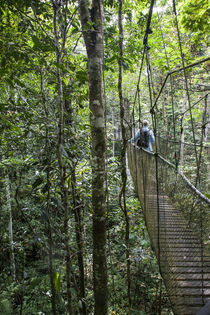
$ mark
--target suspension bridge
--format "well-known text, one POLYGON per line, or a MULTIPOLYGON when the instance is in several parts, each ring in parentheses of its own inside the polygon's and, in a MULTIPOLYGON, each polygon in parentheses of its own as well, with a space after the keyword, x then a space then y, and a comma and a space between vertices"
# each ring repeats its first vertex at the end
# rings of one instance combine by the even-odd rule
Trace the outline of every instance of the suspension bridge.
POLYGON ((151 32, 151 23, 154 0, 151 1, 146 30, 143 42, 144 46, 132 114, 126 114, 124 127, 128 130, 127 139, 135 134, 136 127, 136 108, 138 108, 138 129, 142 120, 150 117, 143 112, 141 102, 141 80, 145 58, 146 60, 146 75, 148 82, 148 95, 152 125, 156 138, 154 152, 149 152, 131 143, 127 143, 128 164, 135 188, 139 198, 153 249, 156 255, 160 271, 170 299, 174 315, 210 315, 210 201, 208 193, 209 183, 209 158, 210 148, 207 144, 209 140, 205 136, 205 128, 209 125, 208 94, 200 90, 193 94, 192 83, 200 80, 201 65, 209 62, 209 57, 191 64, 185 65, 181 36, 179 31, 175 0, 172 0, 180 52, 182 67, 171 71, 163 35, 162 33, 163 46, 167 63, 168 72, 159 90, 154 92, 152 68, 149 54, 148 37, 151 32), (171 125, 169 127, 163 102, 171 105, 171 125), (188 119, 188 137, 192 140, 189 144, 184 142, 184 123, 188 119), (196 105, 202 113, 199 118, 199 124, 197 120, 196 105), (189 88, 189 75, 191 80, 191 88, 189 88), (177 113, 177 104, 182 104, 178 106, 180 113, 177 113))
POLYGON ((140 200, 151 242, 159 264, 161 274, 164 280, 171 302, 174 314, 179 315, 192 315, 197 313, 210 299, 210 253, 208 249, 209 244, 210 200, 200 193, 186 178, 180 170, 179 173, 174 166, 159 154, 150 153, 129 144, 128 151, 128 161, 135 188, 140 200))

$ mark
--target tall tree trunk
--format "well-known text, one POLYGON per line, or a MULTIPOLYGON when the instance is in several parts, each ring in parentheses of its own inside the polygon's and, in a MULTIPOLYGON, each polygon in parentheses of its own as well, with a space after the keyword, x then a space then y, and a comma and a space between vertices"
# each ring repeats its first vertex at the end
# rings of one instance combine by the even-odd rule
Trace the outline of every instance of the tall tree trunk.
POLYGON ((185 83, 183 83, 183 102, 182 111, 183 115, 182 113, 181 128, 181 137, 180 142, 181 140, 180 151, 180 166, 184 165, 183 164, 184 158, 184 138, 185 140, 184 133, 184 129, 185 119, 186 113, 185 115, 187 100, 187 95, 186 90, 185 83))
POLYGON ((115 133, 115 126, 114 111, 114 106, 111 107, 112 119, 113 133, 112 149, 113 159, 115 156, 115 139, 116 141, 115 136, 116 138, 115 133))
POLYGON ((46 122, 45 130, 46 134, 45 135, 45 152, 47 163, 46 171, 47 183, 47 203, 46 207, 47 219, 47 233, 48 241, 49 263, 50 280, 51 292, 51 299, 52 311, 53 315, 57 315, 56 306, 56 292, 55 285, 54 281, 55 275, 53 260, 53 239, 52 235, 51 216, 50 197, 51 189, 50 168, 51 159, 50 152, 49 134, 48 125, 48 110, 45 103, 44 86, 44 78, 42 70, 40 70, 41 84, 41 91, 43 104, 47 123, 46 122))
POLYGON ((93 277, 94 283, 95 315, 106 315, 108 311, 107 267, 106 244, 106 218, 105 195, 105 123, 104 112, 103 87, 103 56, 104 52, 103 39, 103 21, 104 11, 103 0, 92 0, 92 5, 89 11, 88 0, 80 0, 80 15, 84 38, 88 56, 89 92, 90 115, 91 133, 92 167, 92 197, 93 219, 93 277))
POLYGON ((12 214, 11 199, 11 195, 10 182, 8 173, 6 173, 5 183, 6 187, 6 196, 7 204, 9 215, 9 223, 8 227, 9 233, 10 251, 10 262, 11 274, 14 282, 15 280, 16 282, 16 271, 15 258, 14 249, 13 230, 13 219, 12 214))
POLYGON ((57 150, 58 161, 60 174, 61 192, 61 200, 62 208, 64 212, 64 226, 65 240, 64 238, 66 253, 66 270, 67 292, 67 311, 69 315, 72 315, 72 303, 71 288, 70 290, 71 284, 71 261, 69 241, 68 223, 69 219, 69 215, 68 192, 66 182, 66 171, 63 158, 64 134, 64 101, 62 80, 60 67, 62 64, 62 52, 64 51, 66 35, 64 31, 61 35, 62 39, 62 45, 60 48, 59 41, 59 35, 58 31, 57 22, 61 16, 59 16, 60 5, 60 1, 53 1, 54 16, 53 21, 56 50, 57 72, 57 76, 59 107, 58 137, 57 150))
MULTIPOLYGON (((83 208, 83 204, 82 204, 77 185, 77 180, 75 172, 76 165, 74 165, 70 168, 71 180, 71 194, 73 202, 73 212, 75 219, 75 230, 77 246, 78 250, 77 252, 77 256, 79 271, 79 300, 82 306, 80 313, 84 315, 87 315, 86 299, 85 288, 85 278, 84 263, 83 240, 83 224, 82 217, 81 213, 83 208)), ((74 125, 72 104, 71 103, 71 98, 67 99, 69 100, 65 99, 65 123, 68 128, 70 133, 72 133, 74 125)), ((76 160, 76 156, 74 153, 73 147, 71 151, 71 156, 72 160, 76 160)), ((73 145, 73 142, 70 135, 68 141, 70 144, 70 146, 73 145)), ((71 93, 70 86, 68 92, 71 93)))
POLYGON ((127 280, 127 293, 128 299, 129 313, 130 315, 131 301, 131 297, 130 290, 131 286, 130 273, 130 252, 129 231, 130 233, 129 227, 130 223, 129 222, 129 217, 127 212, 126 201, 126 184, 127 180, 126 167, 126 147, 127 139, 126 135, 125 118, 125 110, 123 102, 122 87, 122 73, 123 51, 123 37, 122 14, 122 8, 123 2, 122 0, 118 0, 119 4, 118 18, 119 36, 120 53, 119 60, 119 69, 118 88, 120 104, 120 116, 122 135, 122 139, 121 162, 121 171, 122 185, 119 198, 120 206, 124 214, 125 218, 125 234, 126 254, 126 258, 127 280))

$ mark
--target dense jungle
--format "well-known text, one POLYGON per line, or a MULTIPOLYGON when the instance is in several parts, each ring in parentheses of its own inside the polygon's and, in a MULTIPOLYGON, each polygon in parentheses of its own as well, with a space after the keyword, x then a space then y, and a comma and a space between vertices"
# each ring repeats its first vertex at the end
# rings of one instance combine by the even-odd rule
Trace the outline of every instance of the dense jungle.
MULTIPOLYGON (((175 146, 169 145, 169 161, 178 168, 206 198, 210 198, 209 183, 209 92, 208 74, 210 63, 208 55, 209 25, 209 4, 206 0, 0 0, 0 175, 0 315, 77 315, 152 315, 156 314, 175 315, 171 299, 160 271, 159 264, 149 237, 143 207, 129 171, 126 151, 131 137, 133 137, 144 119, 148 120, 156 138, 152 151, 157 152, 158 137, 177 142, 175 146), (202 151, 189 149, 191 143, 202 146, 202 151)), ((210 249, 209 233, 210 223, 206 218, 202 228, 206 249, 210 249)), ((189 199, 187 194, 180 197, 174 187, 171 197, 175 203, 181 200, 184 209, 189 199)))

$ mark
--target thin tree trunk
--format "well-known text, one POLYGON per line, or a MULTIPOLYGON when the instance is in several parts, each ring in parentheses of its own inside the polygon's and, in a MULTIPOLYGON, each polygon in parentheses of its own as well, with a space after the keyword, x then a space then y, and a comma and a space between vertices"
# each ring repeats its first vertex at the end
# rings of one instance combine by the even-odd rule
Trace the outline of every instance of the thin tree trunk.
POLYGON ((113 133, 112 149, 113 159, 115 156, 115 139, 116 141, 115 136, 115 124, 114 113, 114 109, 113 105, 111 109, 112 113, 111 111, 112 115, 112 119, 113 133))
POLYGON ((85 276, 84 269, 83 248, 83 232, 81 214, 82 205, 79 199, 78 192, 77 194, 76 182, 75 169, 73 169, 71 173, 71 180, 72 190, 73 204, 74 208, 73 210, 75 218, 76 240, 77 242, 78 252, 77 256, 78 260, 78 264, 80 276, 79 275, 80 291, 80 300, 82 304, 82 313, 83 315, 87 315, 86 301, 85 288, 85 276))
POLYGON ((181 137, 180 142, 181 140, 180 151, 180 166, 182 166, 184 161, 184 131, 185 119, 185 115, 187 100, 187 95, 186 90, 185 83, 183 83, 183 103, 182 110, 183 116, 182 114, 181 129, 181 137))
MULTIPOLYGON (((162 113, 164 125, 166 134, 166 135, 167 140, 169 136, 168 125, 168 121, 165 108, 166 99, 166 95, 165 97, 163 92, 162 97, 162 113)), ((162 87, 163 81, 163 79, 161 75, 161 80, 160 82, 162 87)))
MULTIPOLYGON (((205 125, 203 127, 204 137, 203 142, 204 140, 204 144, 208 143, 209 137, 210 123, 207 121, 205 121, 205 125)), ((205 101, 207 105, 207 111, 206 116, 207 118, 210 117, 210 100, 209 95, 207 95, 205 101)), ((207 163, 207 175, 208 173, 207 177, 209 183, 210 180, 210 163, 207 163)), ((205 150, 207 150, 207 155, 210 155, 210 151, 209 147, 206 147, 205 150)))
MULTIPOLYGON (((204 142, 208 142, 208 137, 209 139, 208 135, 209 137, 210 124, 208 121, 206 124, 205 122, 204 133, 204 142)), ((207 117, 210 117, 210 99, 209 95, 206 96, 207 108, 207 117)))
POLYGON ((126 137, 125 118, 125 110, 123 102, 122 89, 122 73, 123 51, 123 38, 122 15, 122 8, 123 2, 122 0, 118 0, 119 2, 118 22, 119 30, 120 57, 119 58, 119 69, 118 88, 120 104, 120 116, 122 135, 122 139, 121 164, 121 171, 122 185, 119 198, 120 206, 124 214, 125 218, 125 233, 126 255, 127 277, 127 293, 128 299, 129 313, 130 315, 131 301, 131 296, 130 291, 131 287, 130 270, 130 251, 129 232, 130 234, 129 225, 129 217, 127 212, 126 201, 126 184, 127 180, 126 167, 126 145, 127 141, 126 137))
POLYGON ((13 230, 13 219, 12 214, 11 199, 11 195, 10 182, 8 173, 6 173, 5 184, 6 182, 6 196, 7 204, 9 215, 9 223, 8 227, 9 233, 10 251, 10 264, 11 274, 14 282, 15 280, 16 282, 16 271, 15 258, 14 249, 13 230))
POLYGON ((48 241, 49 261, 50 282, 51 290, 51 299, 52 311, 53 315, 55 315, 57 314, 56 307, 56 292, 54 278, 55 278, 54 274, 55 275, 53 263, 53 244, 52 231, 50 213, 50 178, 49 167, 47 167, 47 184, 48 188, 47 195, 47 210, 46 208, 47 214, 47 222, 48 226, 47 229, 48 241))
POLYGON ((96 315, 107 315, 108 309, 107 269, 106 244, 106 217, 105 194, 105 125, 104 110, 103 87, 103 56, 104 52, 103 39, 103 21, 104 11, 103 0, 92 0, 92 6, 89 11, 88 0, 80 0, 80 15, 84 38, 88 56, 89 92, 91 135, 92 165, 92 197, 93 219, 93 269, 94 291, 95 306, 94 313, 96 315))
MULTIPOLYGON (((75 230, 77 246, 78 249, 77 254, 78 263, 79 271, 79 300, 82 306, 81 314, 87 315, 86 299, 85 288, 85 273, 84 269, 83 236, 83 225, 81 212, 83 207, 77 188, 77 181, 75 171, 75 166, 76 165, 72 166, 70 171, 71 177, 71 189, 73 204, 73 211, 75 219, 75 230)), ((73 111, 70 98, 69 100, 65 100, 65 123, 69 128, 73 129, 73 111)), ((72 160, 77 157, 74 155, 74 149, 71 149, 72 160)), ((70 147, 71 145, 71 140, 69 139, 70 147)))
POLYGON ((50 152, 49 133, 48 126, 48 111, 45 103, 44 88, 44 79, 42 70, 40 70, 41 82, 41 88, 42 98, 46 119, 46 127, 45 125, 46 130, 45 141, 46 139, 45 147, 45 151, 47 162, 46 172, 47 182, 47 203, 46 207, 47 217, 47 234, 48 240, 49 262, 50 281, 51 291, 51 299, 52 311, 53 315, 57 315, 56 306, 56 292, 54 280, 55 274, 54 270, 53 255, 53 239, 52 235, 51 218, 50 197, 51 186, 50 173, 50 165, 51 161, 50 152))
POLYGON ((64 226, 65 240, 64 238, 66 253, 66 271, 67 293, 67 310, 69 315, 72 315, 72 303, 71 288, 70 290, 71 284, 71 260, 69 242, 68 224, 69 218, 68 192, 66 182, 66 172, 62 154, 63 150, 64 140, 64 103, 63 90, 60 66, 62 64, 61 60, 63 48, 65 47, 65 31, 62 38, 62 48, 60 48, 59 43, 59 37, 58 33, 57 24, 59 9, 59 2, 56 6, 53 2, 54 16, 53 20, 54 28, 54 32, 56 48, 57 74, 58 93, 59 101, 59 112, 58 133, 57 154, 60 174, 61 192, 61 199, 62 207, 64 211, 64 226))

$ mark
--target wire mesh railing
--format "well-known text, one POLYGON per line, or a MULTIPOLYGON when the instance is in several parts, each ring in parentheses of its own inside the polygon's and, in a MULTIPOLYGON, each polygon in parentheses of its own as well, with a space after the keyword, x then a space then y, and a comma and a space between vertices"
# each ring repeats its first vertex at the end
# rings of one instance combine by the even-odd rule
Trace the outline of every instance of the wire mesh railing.
POLYGON ((130 144, 127 151, 130 171, 134 182, 135 188, 138 194, 145 217, 148 230, 154 250, 158 259, 161 272, 164 280, 173 306, 174 314, 193 315, 210 299, 210 207, 210 200, 197 189, 192 184, 181 171, 159 154, 150 153, 137 149, 130 144))
POLYGON ((210 179, 209 175, 210 159, 210 146, 198 143, 196 146, 197 148, 198 155, 200 155, 199 166, 199 170, 196 161, 195 151, 194 148, 194 144, 185 142, 175 141, 169 139, 165 139, 161 137, 156 137, 157 145, 157 150, 160 155, 180 169, 181 169, 187 178, 204 194, 208 193, 210 190, 210 179), (180 149, 182 146, 182 158, 180 155, 180 149), (199 180, 197 179, 199 175, 199 180))
MULTIPOLYGON (((191 183, 180 170, 177 170, 174 166, 164 159, 159 156, 158 160, 159 166, 159 179, 162 193, 167 194, 167 195, 173 203, 183 214, 192 230, 197 233, 198 237, 202 237, 204 245, 208 246, 208 242, 210 242, 210 200, 197 189, 191 183)), ((210 251, 210 245, 209 247, 209 253, 210 251)))

